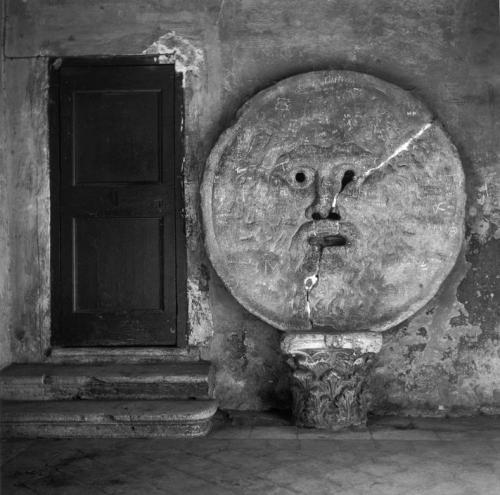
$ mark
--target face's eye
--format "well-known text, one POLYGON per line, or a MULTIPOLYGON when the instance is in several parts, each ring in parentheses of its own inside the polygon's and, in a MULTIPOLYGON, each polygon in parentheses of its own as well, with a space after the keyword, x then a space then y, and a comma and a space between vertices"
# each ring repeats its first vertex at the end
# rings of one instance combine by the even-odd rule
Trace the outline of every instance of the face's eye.
POLYGON ((304 172, 300 171, 295 174, 295 178, 296 182, 301 183, 305 182, 306 178, 306 176, 304 172))
POLYGON ((309 167, 301 166, 292 166, 289 163, 281 164, 274 169, 271 175, 272 184, 278 185, 282 184, 282 185, 286 184, 292 188, 297 189, 303 189, 307 188, 314 183, 315 171, 309 167))
POLYGON ((292 188, 299 189, 304 189, 309 187, 314 181, 315 171, 307 167, 294 167, 286 171, 285 178, 287 182, 292 188))
POLYGON ((291 187, 303 189, 308 187, 313 184, 315 175, 315 171, 307 167, 296 167, 291 169, 290 169, 287 175, 287 181, 291 187))

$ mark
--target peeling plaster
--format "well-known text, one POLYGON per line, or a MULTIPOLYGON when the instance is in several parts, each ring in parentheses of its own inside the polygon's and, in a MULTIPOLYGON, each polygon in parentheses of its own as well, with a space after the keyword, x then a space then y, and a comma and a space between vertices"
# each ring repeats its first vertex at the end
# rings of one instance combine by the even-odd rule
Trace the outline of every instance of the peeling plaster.
POLYGON ((479 236, 473 236, 469 241, 469 247, 466 257, 471 267, 458 288, 457 296, 467 310, 468 323, 479 325, 484 334, 484 338, 493 337, 500 342, 500 334, 496 329, 500 321, 500 275, 496 269, 500 259, 500 240, 492 239, 482 243, 479 236))
POLYGON ((500 343, 485 339, 481 345, 483 331, 479 325, 470 323, 471 316, 466 306, 456 296, 463 279, 471 268, 465 257, 464 249, 453 271, 436 296, 420 311, 406 323, 384 334, 384 344, 378 360, 378 367, 374 382, 374 395, 376 399, 376 412, 381 413, 440 415, 475 412, 489 396, 492 400, 496 390, 500 390, 500 374, 495 374, 500 367, 500 354, 496 349, 500 343))
POLYGON ((158 55, 155 60, 160 64, 175 64, 175 71, 183 74, 183 84, 185 84, 186 74, 190 73, 194 75, 198 75, 204 62, 204 54, 202 49, 196 47, 187 39, 177 35, 174 30, 165 34, 147 48, 141 53, 151 55, 158 55))
POLYGON ((208 345, 212 332, 207 330, 212 329, 213 325, 211 314, 211 310, 208 299, 196 284, 192 280, 188 280, 187 288, 189 321, 190 325, 189 344, 194 346, 199 345, 208 345))
POLYGON ((481 155, 473 155, 476 175, 474 186, 470 196, 470 204, 468 212, 468 222, 470 235, 475 237, 481 244, 485 244, 492 237, 496 239, 500 238, 500 151, 489 160, 485 160, 481 155))

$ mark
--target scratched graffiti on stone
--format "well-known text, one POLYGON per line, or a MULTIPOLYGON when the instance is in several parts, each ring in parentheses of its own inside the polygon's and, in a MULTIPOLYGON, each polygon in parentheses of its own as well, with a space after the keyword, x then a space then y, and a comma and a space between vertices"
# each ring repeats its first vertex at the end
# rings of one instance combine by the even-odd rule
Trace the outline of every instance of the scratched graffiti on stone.
POLYGON ((202 188, 202 201, 207 248, 214 268, 237 300, 252 313, 282 330, 306 330, 319 327, 338 332, 368 330, 383 331, 409 317, 433 296, 452 268, 462 243, 465 195, 463 171, 457 151, 439 124, 425 106, 404 90, 366 74, 343 71, 309 73, 286 79, 253 97, 240 111, 236 123, 221 136, 208 160, 202 188))

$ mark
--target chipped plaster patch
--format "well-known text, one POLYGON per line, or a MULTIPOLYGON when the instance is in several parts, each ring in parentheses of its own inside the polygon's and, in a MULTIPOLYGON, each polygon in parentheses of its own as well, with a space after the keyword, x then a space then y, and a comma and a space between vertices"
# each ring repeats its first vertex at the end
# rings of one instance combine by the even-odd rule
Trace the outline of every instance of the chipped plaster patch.
MULTIPOLYGON (((151 55, 157 55, 156 60, 159 64, 175 64, 175 71, 181 73, 186 76, 188 74, 198 75, 204 62, 204 54, 203 50, 195 46, 188 40, 176 34, 174 30, 162 36, 141 53, 151 55)), ((185 77, 182 84, 185 84, 185 77)))
POLYGON ((500 238, 500 198, 500 189, 499 185, 500 175, 500 156, 495 160, 482 167, 478 167, 478 172, 480 175, 480 185, 476 188, 475 193, 471 195, 471 205, 469 209, 469 219, 470 233, 476 236, 481 245, 487 243, 492 237, 496 239, 500 238))
POLYGON ((187 284, 188 309, 190 330, 189 335, 189 345, 206 345, 212 335, 212 330, 213 326, 211 316, 211 310, 208 299, 193 280, 188 279, 187 284))
MULTIPOLYGON (((500 356, 498 352, 498 340, 489 339, 485 342, 483 347, 474 349, 474 355, 469 357, 474 363, 474 373, 460 375, 459 382, 462 389, 469 392, 478 404, 482 405, 485 402, 489 401, 494 402, 498 402, 500 391, 500 356)), ((500 326, 499 324, 496 331, 500 331, 500 326)))
POLYGON ((487 396, 492 394, 498 383, 486 383, 482 376, 490 358, 486 358, 487 351, 478 343, 482 333, 481 326, 470 323, 469 313, 466 307, 457 297, 457 289, 470 267, 462 251, 455 268, 447 282, 437 295, 396 333, 384 334, 384 344, 381 352, 377 374, 386 388, 377 388, 381 398, 386 393, 392 404, 397 405, 404 412, 410 414, 413 407, 422 409, 437 408, 438 404, 444 405, 446 410, 455 406, 475 408, 479 405, 481 395, 487 396), (452 324, 455 318, 460 318, 460 324, 452 324), (481 388, 481 394, 475 388, 481 388))
POLYGON ((482 216, 477 216, 471 224, 471 233, 475 234, 481 244, 485 244, 488 240, 490 236, 490 226, 494 225, 492 224, 482 216))

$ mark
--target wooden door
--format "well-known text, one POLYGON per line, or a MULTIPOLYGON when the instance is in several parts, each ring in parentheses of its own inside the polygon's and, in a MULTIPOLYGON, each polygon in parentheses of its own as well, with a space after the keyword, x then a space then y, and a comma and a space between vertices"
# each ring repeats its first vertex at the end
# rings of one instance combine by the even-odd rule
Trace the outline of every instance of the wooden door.
POLYGON ((180 210, 180 176, 176 151, 178 131, 175 73, 172 65, 143 65, 131 65, 128 58, 125 63, 110 65, 110 60, 95 64, 87 60, 76 63, 65 62, 55 70, 52 87, 53 132, 59 156, 52 159, 53 235, 53 344, 69 346, 139 346, 178 345, 183 305, 183 244, 180 210))

